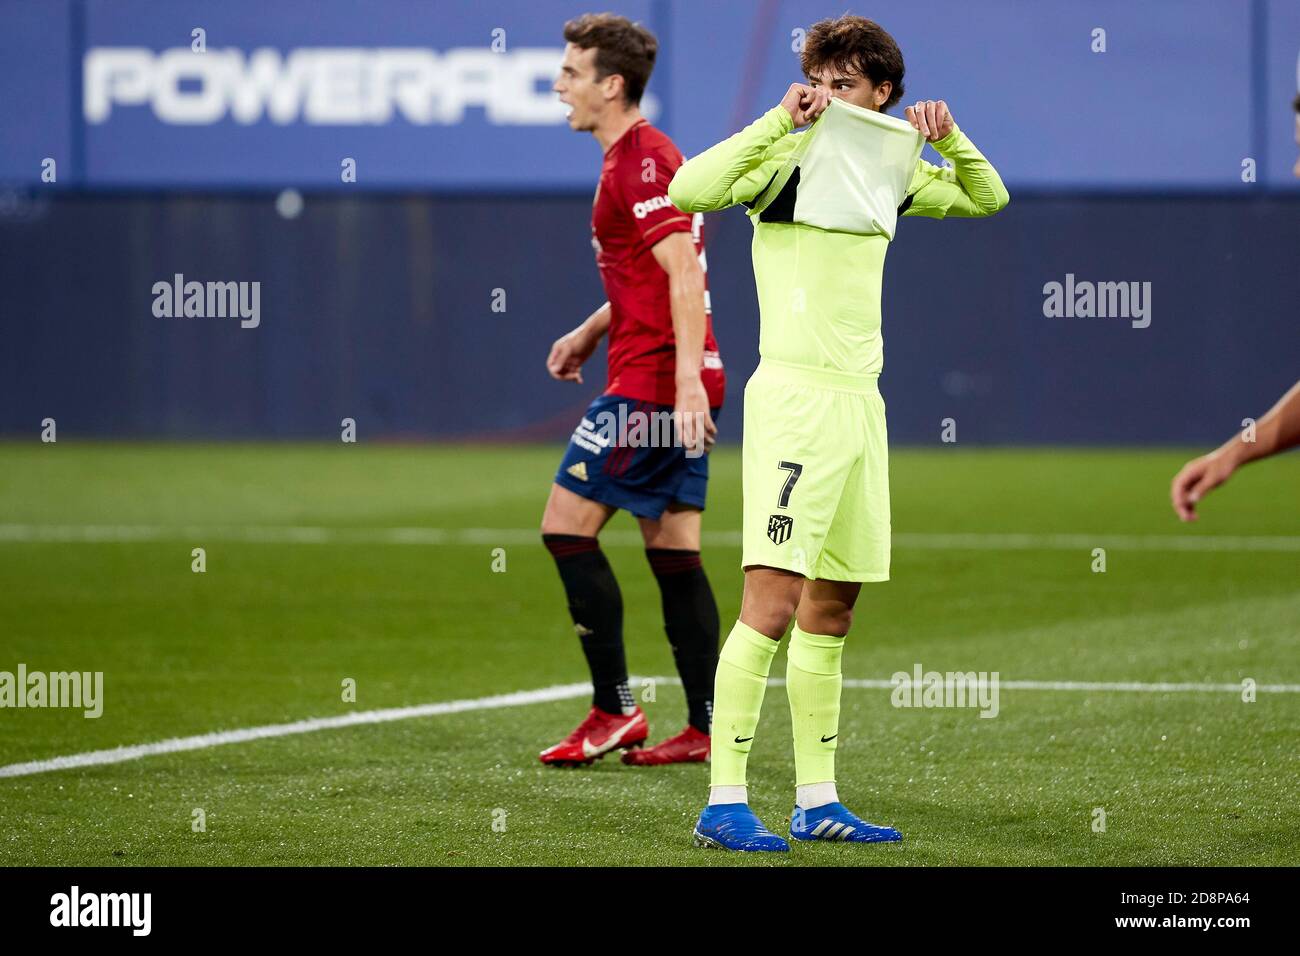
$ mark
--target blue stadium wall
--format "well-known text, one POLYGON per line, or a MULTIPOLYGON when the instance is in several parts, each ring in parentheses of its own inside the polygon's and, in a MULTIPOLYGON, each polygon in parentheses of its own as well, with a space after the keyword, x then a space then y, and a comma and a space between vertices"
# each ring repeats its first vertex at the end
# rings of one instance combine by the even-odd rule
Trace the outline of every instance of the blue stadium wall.
MULTIPOLYGON (((61 438, 335 438, 342 418, 355 418, 362 439, 398 438, 527 440, 562 438, 603 381, 603 349, 582 386, 550 381, 542 364, 551 342, 603 301, 589 244, 589 196, 308 196, 298 218, 281 218, 271 196, 61 196, 39 199, 8 197, 0 212, 0 434, 36 437, 43 418, 55 418, 61 438), (235 279, 261 282, 261 325, 245 330, 235 318, 155 318, 152 285, 178 274, 199 281, 235 279)), ((944 418, 955 419, 961 443, 1203 443, 1219 439, 1262 411, 1300 375, 1300 197, 1014 195, 1008 210, 986 221, 904 219, 886 265, 884 390, 894 443, 937 443, 944 418), (1045 317, 1043 285, 1075 280, 1151 282, 1151 322, 1142 329, 1123 318, 1045 317)), ((757 361, 757 311, 749 258, 750 225, 734 210, 705 219, 714 320, 730 377, 723 440, 739 438, 742 385, 757 361)))
MULTIPOLYGON (((854 9, 880 18, 907 55, 907 98, 941 98, 1002 173, 1014 198, 1002 215, 981 222, 905 220, 889 255, 885 283, 885 392, 894 442, 933 444, 950 417, 962 443, 1198 443, 1218 440, 1300 378, 1300 196, 1292 103, 1300 78, 1300 3, 1295 0, 943 0, 870 8, 838 0, 313 0, 311 18, 293 4, 246 0, 0 0, 0 435, 31 439, 53 417, 63 438, 335 438, 342 418, 355 418, 361 438, 551 440, 564 436, 604 378, 596 356, 585 387, 551 382, 541 364, 551 342, 603 301, 589 245, 589 207, 600 155, 590 137, 571 133, 549 85, 562 51, 561 24, 584 9, 611 7, 651 26, 662 48, 643 106, 689 156, 734 131, 775 102, 799 72, 798 37, 816 19, 854 9), (187 280, 261 282, 261 322, 155 317, 152 287, 180 272, 187 280), (1151 326, 1139 330, 1124 318, 1047 318, 1042 287, 1072 274, 1078 281, 1151 283, 1151 326), (307 194, 301 216, 281 218, 274 197, 288 186, 307 194), (356 160, 355 182, 340 175, 346 159, 356 160)), ((756 360, 756 313, 745 216, 736 210, 707 218, 716 329, 731 376, 723 439, 739 438, 742 387, 756 360)))

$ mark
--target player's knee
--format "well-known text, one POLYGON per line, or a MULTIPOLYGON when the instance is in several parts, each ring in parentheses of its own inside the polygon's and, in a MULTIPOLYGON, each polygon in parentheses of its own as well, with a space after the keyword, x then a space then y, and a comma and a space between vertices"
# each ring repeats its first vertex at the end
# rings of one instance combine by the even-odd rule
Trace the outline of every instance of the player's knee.
POLYGON ((827 616, 824 628, 819 633, 830 636, 844 637, 848 634, 852 624, 853 616, 853 609, 845 607, 827 616))
POLYGON ((542 536, 560 533, 563 533, 560 526, 559 517, 554 506, 553 496, 547 503, 543 511, 541 518, 539 531, 542 536))
POLYGON ((790 618, 782 618, 778 615, 772 614, 759 614, 751 611, 740 615, 740 619, 742 623, 763 635, 777 641, 781 640, 789 626, 790 618))
POLYGON ((742 600, 741 618, 742 622, 769 637, 779 640, 786 632, 798 606, 804 581, 801 576, 786 572, 756 567, 746 567, 745 585, 742 600))
POLYGON ((766 600, 747 602, 742 612, 741 618, 744 623, 768 637, 778 640, 786 633, 795 614, 796 602, 792 600, 786 600, 773 596, 766 600))
POLYGON ((576 516, 572 514, 558 503, 553 496, 544 509, 540 524, 540 532, 543 537, 550 535, 580 535, 591 534, 590 529, 584 526, 584 522, 576 520, 576 516))
POLYGON ((853 616, 853 608, 842 604, 828 606, 822 604, 800 609, 798 617, 798 625, 804 633, 839 637, 846 636, 851 628, 853 616))

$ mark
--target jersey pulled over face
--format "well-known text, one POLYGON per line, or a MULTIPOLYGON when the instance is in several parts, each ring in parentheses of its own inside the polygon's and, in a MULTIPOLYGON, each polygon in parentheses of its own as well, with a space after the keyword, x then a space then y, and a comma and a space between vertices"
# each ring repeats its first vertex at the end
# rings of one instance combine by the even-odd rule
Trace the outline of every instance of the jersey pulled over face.
POLYGON ((667 136, 641 119, 607 150, 593 205, 592 241, 611 312, 608 346, 608 381, 606 393, 667 405, 675 402, 676 350, 671 311, 669 280, 652 253, 653 246, 674 232, 691 232, 705 277, 706 332, 702 378, 711 407, 722 405, 725 377, 710 318, 701 214, 690 215, 677 209, 667 197, 667 187, 684 158, 667 136))
MULTIPOLYGON (((917 159, 909 177, 906 169, 917 135, 903 130, 901 157, 891 148, 863 157, 864 162, 888 172, 878 193, 871 181, 855 183, 852 176, 832 176, 827 190, 809 192, 800 180, 819 171, 801 168, 802 148, 833 146, 827 156, 837 163, 864 146, 856 140, 834 143, 836 117, 848 120, 853 114, 832 104, 809 133, 794 134, 791 113, 777 105, 745 129, 683 164, 670 187, 677 206, 695 211, 721 209, 740 203, 750 206, 754 232, 752 256, 760 307, 760 355, 765 359, 808 368, 874 377, 882 369, 881 296, 884 260, 898 215, 933 217, 993 215, 1010 200, 997 172, 957 127, 930 146, 952 165, 941 167, 917 159), (901 202, 890 212, 903 184, 901 202)), ((887 117, 856 117, 871 124, 901 125, 887 117)))

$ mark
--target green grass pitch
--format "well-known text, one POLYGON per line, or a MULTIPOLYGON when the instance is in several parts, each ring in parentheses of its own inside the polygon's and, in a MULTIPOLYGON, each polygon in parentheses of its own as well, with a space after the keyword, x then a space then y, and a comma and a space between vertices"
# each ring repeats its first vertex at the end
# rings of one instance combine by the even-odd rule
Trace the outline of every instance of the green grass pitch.
MULTIPOLYGON (((324 864, 937 865, 1295 864, 1299 859, 1300 693, 1261 693, 1253 703, 1230 691, 1004 690, 995 720, 968 709, 894 709, 888 690, 846 689, 838 761, 841 797, 869 820, 902 828, 906 841, 894 846, 796 845, 789 857, 752 859, 691 848, 689 831, 706 795, 707 766, 631 769, 610 758, 586 770, 543 769, 535 754, 568 732, 586 710, 581 698, 356 726, 0 780, 0 865, 324 864), (1105 832, 1093 831, 1094 808, 1105 810, 1105 832), (206 831, 193 831, 194 810, 204 810, 206 831)), ((91 720, 72 710, 0 710, 0 766, 177 737, 384 708, 475 698, 580 681, 586 674, 551 561, 534 533, 560 448, 337 445, 80 445, 66 438, 55 445, 0 443, 0 669, 104 671, 104 716, 91 720), (446 536, 395 544, 376 532, 386 528, 442 529, 446 536), (194 547, 206 549, 206 573, 190 571, 194 547), (274 528, 327 529, 292 541, 274 528), (341 700, 344 678, 356 680, 357 703, 341 700), (494 571, 494 548, 504 548, 505 572, 494 571)), ((845 656, 846 678, 887 678, 898 670, 997 671, 1003 680, 1300 684, 1300 457, 1253 464, 1207 501, 1196 527, 1178 526, 1167 504, 1168 481, 1186 455, 1176 451, 972 450, 896 450, 891 464, 896 542, 891 583, 865 586, 845 656), (1204 548, 1151 547, 1151 536, 1203 540, 1204 548), (1106 572, 1094 574, 1092 547, 1106 548, 1106 572), (1255 536, 1276 536, 1282 546, 1264 551, 1255 536)), ((636 675, 672 675, 655 586, 627 516, 618 516, 607 549, 624 591, 629 664, 636 675)), ((739 607, 739 450, 725 446, 714 455, 705 558, 727 630, 739 607)), ((770 687, 750 766, 751 802, 771 829, 783 830, 792 806, 793 768, 784 688, 770 687)), ((647 708, 654 740, 680 729, 686 712, 677 686, 660 685, 647 708)))

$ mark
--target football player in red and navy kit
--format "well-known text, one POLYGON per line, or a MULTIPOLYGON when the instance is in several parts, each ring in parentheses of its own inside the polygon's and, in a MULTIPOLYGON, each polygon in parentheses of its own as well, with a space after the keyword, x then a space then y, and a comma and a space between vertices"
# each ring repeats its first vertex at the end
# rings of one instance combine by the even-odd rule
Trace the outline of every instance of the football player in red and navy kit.
POLYGON ((684 159, 670 139, 644 119, 638 106, 657 53, 657 41, 646 28, 613 14, 587 14, 565 24, 566 50, 554 90, 568 107, 570 128, 592 133, 605 154, 593 208, 592 239, 608 302, 553 345, 546 366, 555 379, 582 383, 581 366, 608 333, 608 384, 576 429, 556 475, 542 521, 543 540, 555 559, 592 677, 594 696, 589 714, 567 738, 540 754, 543 764, 585 764, 620 749, 625 763, 645 765, 707 760, 719 630, 718 610, 700 559, 701 514, 705 504, 708 462, 724 392, 724 373, 711 328, 701 232, 702 217, 681 212, 667 199, 667 185, 684 159), (596 537, 618 508, 637 518, 651 568, 660 586, 665 627, 687 698, 689 721, 685 730, 653 747, 640 749, 648 737, 648 724, 629 687, 622 632, 623 609, 619 586, 596 537))

